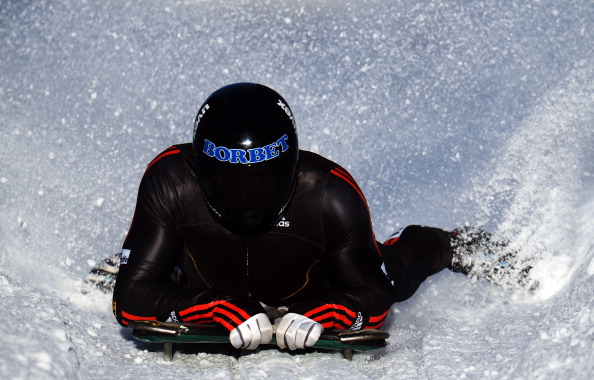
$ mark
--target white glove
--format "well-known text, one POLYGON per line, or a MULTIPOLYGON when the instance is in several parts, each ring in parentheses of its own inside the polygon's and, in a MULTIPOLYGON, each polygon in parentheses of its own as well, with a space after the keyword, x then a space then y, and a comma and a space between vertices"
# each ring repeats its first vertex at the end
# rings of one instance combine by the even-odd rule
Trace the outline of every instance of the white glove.
POLYGON ((260 313, 253 316, 241 324, 236 328, 230 332, 229 338, 232 345, 236 348, 246 348, 251 350, 256 348, 261 343, 269 343, 272 339, 272 326, 268 317, 265 313, 260 313))
POLYGON ((294 313, 287 313, 281 320, 276 330, 276 341, 279 348, 283 349, 288 347, 290 350, 301 349, 312 346, 316 343, 324 329, 322 325, 305 316, 294 313))

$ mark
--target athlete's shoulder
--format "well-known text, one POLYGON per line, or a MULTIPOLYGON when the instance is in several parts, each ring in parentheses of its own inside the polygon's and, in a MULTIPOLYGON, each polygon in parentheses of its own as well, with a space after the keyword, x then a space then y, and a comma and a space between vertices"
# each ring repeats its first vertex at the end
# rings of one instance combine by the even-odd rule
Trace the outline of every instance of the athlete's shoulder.
POLYGON ((140 186, 140 192, 148 194, 180 194, 188 181, 193 175, 193 162, 192 157, 193 157, 191 144, 179 144, 170 147, 161 152, 147 165, 142 178, 140 186))
POLYGON ((299 150, 298 180, 299 188, 309 191, 314 191, 322 193, 328 181, 328 177, 331 171, 339 165, 324 157, 309 151, 299 150))
POLYGON ((300 153, 300 169, 303 173, 311 175, 312 173, 316 173, 329 179, 330 182, 339 187, 346 186, 353 190, 362 197, 361 191, 357 183, 350 173, 343 167, 335 162, 315 153, 301 150, 300 153))
POLYGON ((184 170, 185 166, 192 164, 192 157, 193 155, 191 143, 184 143, 171 146, 158 154, 146 167, 145 174, 150 173, 154 174, 158 173, 162 174, 173 171, 180 170, 184 170))
POLYGON ((309 178, 316 177, 325 181, 330 177, 335 176, 342 178, 346 176, 350 177, 350 174, 340 165, 333 161, 318 154, 308 151, 304 151, 300 151, 299 161, 300 175, 302 175, 309 178))
POLYGON ((166 220, 174 220, 173 216, 178 212, 180 205, 180 200, 191 182, 192 168, 189 166, 191 162, 192 152, 191 144, 179 144, 170 147, 161 152, 148 164, 144 173, 139 187, 138 202, 150 213, 154 216, 166 220))

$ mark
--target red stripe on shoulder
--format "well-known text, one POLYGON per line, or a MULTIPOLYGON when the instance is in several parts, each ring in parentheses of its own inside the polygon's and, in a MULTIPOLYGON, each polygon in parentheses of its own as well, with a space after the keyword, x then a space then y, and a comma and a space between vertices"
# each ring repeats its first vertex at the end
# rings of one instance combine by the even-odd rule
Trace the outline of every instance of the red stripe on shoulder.
POLYGON ((398 241, 399 237, 396 237, 389 239, 384 242, 383 244, 386 245, 393 245, 398 241))
POLYGON ((340 167, 337 167, 333 169, 329 172, 331 173, 338 177, 342 179, 355 189, 355 190, 360 196, 367 206, 367 203, 363 193, 356 182, 350 174, 345 169, 340 167))
POLYGON ((154 164, 164 157, 174 154, 177 154, 181 152, 177 146, 172 146, 164 151, 158 156, 154 159, 151 162, 147 167, 146 171, 145 172, 149 170, 154 164))

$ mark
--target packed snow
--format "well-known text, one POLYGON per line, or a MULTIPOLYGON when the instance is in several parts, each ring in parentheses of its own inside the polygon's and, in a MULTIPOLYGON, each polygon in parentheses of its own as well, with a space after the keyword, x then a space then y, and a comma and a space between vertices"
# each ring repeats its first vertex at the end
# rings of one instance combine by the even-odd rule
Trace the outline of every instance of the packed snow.
POLYGON ((594 7, 589 0, 432 1, 238 0, 153 0, 135 1, 3 0, 0 4, 0 334, 0 377, 4 379, 196 378, 225 379, 297 378, 318 379, 443 379, 450 378, 545 379, 591 379, 594 375, 594 7), (292 355, 272 348, 236 358, 219 353, 179 353, 173 362, 164 361, 161 347, 136 342, 111 316, 111 295, 86 287, 82 280, 95 263, 119 251, 132 217, 138 184, 145 167, 155 154, 175 143, 190 142, 194 116, 206 96, 223 85, 240 81, 261 82, 279 91, 291 105, 297 120, 301 146, 337 161, 350 170, 368 197, 377 238, 384 239, 397 227, 420 223, 450 229, 466 224, 479 226, 509 239, 519 255, 535 263, 531 274, 540 286, 530 293, 509 279, 509 286, 499 286, 444 270, 427 280, 410 300, 395 305, 384 328, 391 334, 386 348, 345 361, 339 354, 315 353, 292 355))

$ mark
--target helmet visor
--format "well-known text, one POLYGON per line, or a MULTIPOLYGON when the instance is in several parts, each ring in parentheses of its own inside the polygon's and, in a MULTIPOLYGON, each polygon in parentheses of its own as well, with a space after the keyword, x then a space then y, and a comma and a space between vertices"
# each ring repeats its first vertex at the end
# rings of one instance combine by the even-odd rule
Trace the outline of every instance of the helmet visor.
POLYGON ((293 192, 295 171, 289 160, 280 159, 251 165, 235 165, 227 163, 218 163, 209 167, 207 173, 203 172, 201 182, 203 194, 208 204, 221 219, 226 227, 237 234, 248 235, 260 233, 273 226, 286 206, 293 192))

